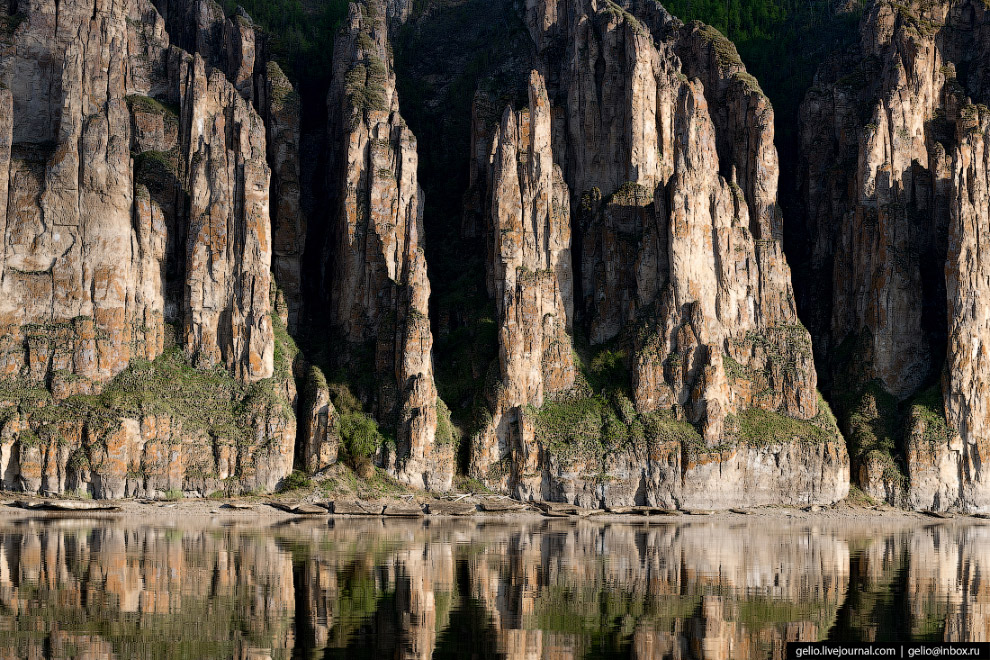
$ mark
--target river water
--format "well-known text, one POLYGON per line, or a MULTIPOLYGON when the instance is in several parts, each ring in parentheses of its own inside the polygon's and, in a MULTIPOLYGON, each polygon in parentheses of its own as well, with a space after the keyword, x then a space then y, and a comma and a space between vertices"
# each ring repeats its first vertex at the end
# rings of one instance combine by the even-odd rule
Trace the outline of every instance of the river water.
POLYGON ((745 522, 600 523, 568 520, 484 521, 316 520, 265 527, 237 525, 159 525, 139 520, 36 519, 0 521, 0 658, 230 658, 260 660, 264 658, 528 658, 702 658, 715 659, 780 658, 785 641, 825 640, 858 641, 985 641, 990 639, 990 526, 958 522, 908 525, 796 523, 739 518, 745 522))

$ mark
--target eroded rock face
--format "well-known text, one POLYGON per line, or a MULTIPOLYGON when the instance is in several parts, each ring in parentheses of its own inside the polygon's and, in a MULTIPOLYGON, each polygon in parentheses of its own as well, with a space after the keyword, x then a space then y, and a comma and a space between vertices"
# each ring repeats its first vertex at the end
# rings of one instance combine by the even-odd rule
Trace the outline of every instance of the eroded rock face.
MULTIPOLYGON (((18 6, 22 19, 11 35, 0 35, 0 202, 0 325, 3 331, 0 364, 5 484, 31 491, 91 490, 97 496, 116 497, 178 489, 204 493, 227 489, 272 489, 291 468, 295 426, 291 405, 296 392, 284 373, 276 377, 270 296, 272 247, 265 124, 250 103, 252 85, 171 44, 165 21, 150 2, 135 0, 106 6, 41 2, 18 6), (107 399, 94 403, 74 395, 98 394, 128 367, 161 357, 173 338, 194 366, 230 378, 231 408, 241 396, 246 407, 236 433, 220 428, 183 428, 183 414, 151 400, 137 407, 107 399)), ((243 31, 239 50, 253 52, 252 37, 243 31)), ((141 392, 143 385, 132 383, 124 394, 141 392)))
POLYGON ((301 286, 301 261, 305 246, 308 221, 300 203, 301 99, 280 66, 268 58, 267 35, 256 28, 249 15, 240 7, 229 18, 214 0, 154 0, 174 45, 202 56, 208 66, 222 71, 240 96, 253 105, 265 123, 267 148, 267 161, 272 171, 270 210, 272 233, 272 272, 288 304, 288 328, 294 332, 298 329, 303 304, 301 286))
MULTIPOLYGON (((990 289, 988 282, 986 260, 980 256, 987 249, 987 230, 990 225, 990 113, 985 106, 966 105, 962 108, 956 125, 957 143, 953 160, 952 179, 954 198, 950 214, 948 258, 945 269, 949 322, 947 377, 945 389, 945 413, 952 432, 936 439, 935 455, 958 457, 959 470, 938 481, 950 490, 944 497, 917 489, 914 494, 915 505, 925 505, 930 498, 933 506, 945 506, 957 494, 958 499, 954 504, 968 510, 990 511, 990 476, 983 467, 990 455, 990 420, 987 397, 990 392, 990 360, 983 340, 990 332, 990 321, 985 305, 990 289)), ((990 19, 985 24, 984 34, 990 35, 990 19)), ((922 466, 916 463, 911 468, 917 469, 922 466)))
POLYGON ((7 184, 16 192, 5 207, 3 326, 42 326, 35 336, 55 335, 59 323, 91 327, 97 338, 87 350, 85 328, 75 333, 76 339, 44 356, 24 350, 18 366, 16 347, 5 357, 5 374, 13 375, 31 363, 52 363, 36 375, 49 379, 59 369, 98 383, 109 379, 128 364, 133 346, 148 360, 159 353, 163 322, 184 322, 187 350, 206 364, 224 364, 248 383, 272 375, 272 330, 267 317, 271 242, 267 219, 269 170, 264 159, 264 126, 218 71, 207 73, 202 61, 171 47, 152 6, 135 2, 131 7, 115 8, 81 37, 71 30, 92 9, 61 7, 56 25, 41 5, 25 17, 1 66, 13 103, 7 184), (183 231, 181 296, 169 297, 152 265, 163 246, 154 244, 165 234, 173 245, 178 242, 167 229, 183 231), (186 212, 174 199, 157 200, 148 185, 189 197, 188 217, 162 222, 162 214, 179 215, 186 212), (55 57, 66 63, 57 75, 41 64, 55 57), (48 53, 35 53, 33 37, 44 37, 48 53), (106 43, 106 64, 91 55, 106 43), (42 86, 60 89, 57 99, 40 92, 42 86), (132 212, 138 216, 136 224, 148 231, 133 231, 132 212), (91 67, 109 67, 108 74, 90 72, 91 67), (140 31, 127 20, 152 26, 140 31), (166 104, 178 104, 178 115, 166 104))
POLYGON ((985 4, 965 1, 928 4, 878 2, 870 6, 861 23, 861 41, 855 52, 838 56, 821 69, 802 106, 802 196, 806 205, 807 277, 825 285, 811 287, 802 304, 809 310, 819 361, 831 365, 833 387, 853 392, 872 381, 902 402, 930 385, 941 390, 927 405, 933 418, 910 414, 898 419, 905 441, 906 488, 892 486, 880 473, 886 468, 872 458, 854 457, 862 487, 876 497, 918 508, 986 510, 990 507, 990 488, 980 466, 986 454, 986 419, 981 410, 986 377, 979 347, 986 329, 979 306, 972 304, 982 295, 977 252, 988 217, 986 159, 983 145, 987 128, 985 103, 990 93, 990 68, 984 55, 990 47, 990 22, 985 4))
POLYGON ((499 325, 499 362, 502 385, 495 396, 495 415, 477 444, 472 460, 474 472, 485 472, 508 451, 527 464, 526 472, 540 472, 540 457, 534 450, 531 430, 521 423, 525 407, 542 405, 546 397, 573 388, 575 374, 569 330, 573 315, 573 282, 571 258, 569 192, 560 167, 554 163, 551 145, 551 110, 542 76, 535 69, 530 76, 528 108, 518 113, 507 107, 493 138, 489 234, 492 245, 489 280, 494 291, 499 325))
POLYGON ((301 99, 277 63, 269 61, 264 72, 264 93, 261 112, 265 118, 267 130, 268 161, 272 169, 272 266, 273 276, 285 296, 288 307, 287 326, 291 331, 298 327, 303 304, 301 263, 305 248, 308 224, 306 215, 301 208, 301 169, 300 156, 301 134, 301 99))
POLYGON ((788 268, 781 249, 781 219, 776 200, 778 170, 770 103, 740 62, 734 47, 715 30, 700 24, 683 25, 658 7, 576 1, 528 3, 527 22, 545 76, 533 75, 528 112, 506 113, 496 132, 471 124, 476 142, 493 133, 488 170, 488 203, 494 242, 489 273, 499 315, 501 379, 494 399, 492 424, 477 439, 471 468, 476 476, 525 498, 579 500, 587 506, 630 503, 729 507, 735 503, 830 502, 846 496, 849 461, 833 421, 818 396, 810 339, 797 317, 788 268), (603 429, 587 447, 575 445, 573 432, 560 430, 562 418, 588 410, 589 393, 581 379, 572 387, 569 339, 572 326, 597 352, 608 346, 623 356, 630 395, 606 392, 628 432, 603 429), (551 178, 531 145, 546 145, 541 161, 553 160, 563 177, 554 187, 535 188, 539 202, 570 194, 570 205, 553 204, 553 214, 526 214, 532 199, 521 181, 551 178), (517 330, 517 311, 506 291, 520 291, 518 271, 526 266, 544 321, 517 330), (565 248, 569 224, 577 274, 554 266, 553 247, 565 248), (528 252, 512 227, 519 222, 535 236, 544 235, 543 252, 528 252), (504 135, 522 135, 530 150, 507 150, 504 135), (543 110, 542 78, 554 81, 543 110), (518 407, 515 417, 506 416, 505 402, 518 407), (631 437, 631 448, 609 438, 631 437), (781 434, 768 430, 779 424, 789 429, 781 434), (739 475, 723 481, 720 469, 739 475), (546 332, 546 318, 558 321, 546 332), (554 393, 551 410, 543 403, 554 393), (547 362, 560 372, 547 373, 547 362))
POLYGON ((432 337, 428 315, 429 284, 423 247, 423 198, 417 179, 417 142, 400 115, 388 43, 386 8, 376 1, 351 6, 347 22, 335 44, 334 76, 328 98, 332 228, 326 255, 329 267, 323 282, 332 324, 339 337, 347 366, 353 370, 370 368, 355 357, 362 352, 374 354, 372 369, 377 380, 373 412, 379 420, 396 431, 396 455, 385 459, 390 471, 409 484, 436 490, 448 490, 453 476, 453 446, 436 442, 438 396, 433 378, 432 337))
POLYGON ((331 400, 327 383, 322 373, 314 367, 307 376, 306 386, 307 392, 304 400, 305 408, 300 411, 299 419, 302 426, 300 453, 304 469, 310 473, 317 473, 336 463, 340 446, 339 427, 339 416, 331 400))

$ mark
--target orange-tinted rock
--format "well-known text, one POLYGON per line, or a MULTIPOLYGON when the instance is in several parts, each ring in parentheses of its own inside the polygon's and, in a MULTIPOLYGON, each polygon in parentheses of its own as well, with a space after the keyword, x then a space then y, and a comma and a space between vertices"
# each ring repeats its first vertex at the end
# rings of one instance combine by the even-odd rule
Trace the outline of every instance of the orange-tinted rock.
MULTIPOLYGON (((209 429, 182 429, 183 416, 125 413, 111 406, 94 414, 78 401, 62 403, 77 394, 98 394, 108 382, 137 361, 158 359, 181 326, 179 344, 198 367, 226 369, 243 387, 274 377, 274 338, 271 317, 272 242, 269 202, 270 171, 264 121, 254 108, 255 37, 249 20, 226 20, 218 6, 209 2, 172 2, 170 10, 196 12, 204 29, 217 20, 231 39, 192 41, 205 51, 188 53, 171 44, 165 21, 148 0, 130 0, 112 5, 42 2, 20 8, 25 18, 0 56, 0 377, 11 392, 23 392, 18 419, 5 420, 5 483, 34 492, 87 489, 102 497, 161 493, 172 488, 190 491, 272 489, 292 468, 295 420, 282 397, 255 397, 245 401, 240 428, 251 429, 250 438, 222 440, 209 429), (223 52, 224 68, 206 66, 223 52), (232 456, 220 447, 225 441, 236 447, 232 456)), ((283 392, 290 406, 295 400, 293 383, 261 383, 283 392)))
MULTIPOLYGON (((986 294, 979 257, 988 214, 987 111, 990 70, 986 58, 972 55, 990 50, 990 13, 981 2, 953 1, 933 3, 873 3, 862 17, 858 49, 832 58, 820 70, 801 107, 801 191, 806 211, 807 266, 804 275, 811 283, 805 301, 819 356, 832 367, 835 387, 859 387, 875 379, 897 399, 904 400, 931 386, 941 389, 948 431, 932 433, 930 420, 905 416, 897 422, 904 427, 908 505, 915 508, 990 511, 990 482, 980 468, 990 451, 985 410, 988 371, 981 347, 988 328, 979 302, 986 294)), ((867 464, 855 472, 872 484, 879 484, 876 468, 867 464)), ((931 413, 942 418, 941 404, 931 413)))
POLYGON ((396 456, 388 464, 389 471, 411 485, 437 490, 449 490, 454 470, 452 446, 436 443, 438 396, 433 378, 432 353, 433 340, 428 317, 429 285, 423 248, 423 196, 417 180, 417 142, 400 114, 389 47, 385 6, 372 0, 363 9, 354 4, 335 45, 334 77, 328 98, 331 166, 330 188, 332 225, 326 261, 331 265, 326 282, 332 325, 347 346, 342 354, 355 354, 371 343, 374 347, 374 370, 378 382, 373 411, 381 422, 395 424, 396 456))
MULTIPOLYGON (((832 502, 847 494, 848 458, 833 421, 820 407, 810 338, 797 316, 788 267, 783 254, 773 110, 755 80, 747 74, 731 42, 701 23, 682 24, 657 5, 615 5, 569 0, 527 3, 526 23, 539 55, 527 110, 507 114, 494 134, 488 156, 487 197, 466 197, 465 233, 477 232, 476 214, 490 214, 489 286, 499 313, 500 384, 492 397, 493 420, 473 445, 472 474, 523 498, 561 499, 596 506, 661 502, 668 506, 725 507, 755 503, 832 502), (572 390, 571 324, 597 349, 612 348, 628 369, 632 399, 620 423, 630 426, 636 416, 654 415, 692 425, 707 448, 696 462, 681 457, 699 450, 686 439, 666 448, 666 436, 644 437, 644 447, 612 446, 606 438, 589 438, 589 448, 563 446, 540 435, 538 417, 518 414, 526 405, 538 409, 552 392, 561 400, 589 397, 583 385, 572 390), (742 438, 740 419, 754 409, 794 420, 794 433, 761 447, 742 438), (550 162, 561 181, 534 188, 536 203, 553 208, 546 216, 525 213, 533 202, 525 181, 550 179, 550 162), (506 132, 518 141, 518 175, 506 168, 506 132), (555 250, 568 250, 572 236, 581 253, 557 267, 555 250), (526 235, 548 254, 527 252, 526 235), (527 267, 524 278, 502 263, 527 267), (545 97, 534 90, 551 81, 545 97)), ((472 130, 472 186, 481 186, 480 168, 486 95, 478 93, 472 130)))
POLYGON ((542 76, 535 70, 530 74, 528 108, 517 113, 508 107, 494 135, 491 161, 488 233, 493 242, 489 268, 490 288, 494 291, 499 327, 499 360, 501 384, 494 399, 494 417, 476 441, 472 458, 472 472, 486 475, 505 450, 532 457, 533 468, 537 458, 532 434, 523 427, 523 408, 541 405, 550 394, 568 390, 574 385, 575 375, 569 332, 573 314, 573 282, 571 256, 569 192, 560 167, 555 164, 551 144, 551 110, 542 76))

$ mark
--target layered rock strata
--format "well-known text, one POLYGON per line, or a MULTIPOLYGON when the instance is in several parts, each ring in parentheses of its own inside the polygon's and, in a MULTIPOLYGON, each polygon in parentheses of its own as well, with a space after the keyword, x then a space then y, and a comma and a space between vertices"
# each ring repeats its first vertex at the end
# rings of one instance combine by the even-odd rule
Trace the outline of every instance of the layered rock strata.
POLYGON ((284 365, 277 365, 270 300, 272 240, 269 218, 269 171, 264 121, 221 70, 170 44, 165 22, 150 2, 136 1, 104 6, 44 2, 18 6, 16 29, 0 34, 0 171, 5 203, 0 206, 0 375, 3 379, 2 458, 5 487, 57 492, 79 488, 110 497, 185 489, 200 492, 274 487, 291 468, 295 426, 291 403, 295 391, 284 365), (203 378, 212 378, 208 397, 224 391, 218 416, 232 419, 226 427, 178 405, 203 378), (169 349, 173 343, 199 371, 191 370, 169 349), (188 375, 189 381, 163 382, 165 374, 188 375))
MULTIPOLYGON (((981 346, 986 326, 979 301, 984 293, 978 251, 990 212, 987 200, 986 107, 978 104, 990 95, 990 67, 982 54, 990 50, 990 20, 984 3, 967 1, 928 4, 875 2, 863 16, 859 47, 822 67, 802 106, 802 196, 806 207, 807 277, 830 285, 813 287, 803 303, 810 310, 819 358, 831 364, 833 387, 851 393, 871 387, 878 402, 890 395, 888 406, 892 437, 903 437, 904 455, 891 457, 869 433, 850 429, 864 438, 854 457, 854 476, 869 494, 914 508, 990 510, 990 484, 982 469, 988 450, 987 420, 981 411, 987 380, 981 346), (911 399, 931 385, 934 391, 911 399)), ((853 425, 852 413, 877 407, 853 403, 842 413, 853 425)))
POLYGON ((565 499, 589 506, 644 503, 678 506, 729 507, 737 503, 830 502, 846 496, 849 461, 833 420, 818 396, 809 336, 797 318, 788 269, 781 250, 781 220, 776 198, 778 171, 771 106, 726 39, 704 24, 683 25, 658 7, 575 1, 529 4, 526 19, 546 76, 532 75, 528 110, 506 113, 494 132, 472 125, 475 138, 493 135, 488 160, 487 230, 493 237, 489 272, 498 314, 500 363, 493 400, 493 422, 475 439, 472 472, 492 485, 525 498, 565 499), (601 391, 572 372, 568 329, 591 344, 591 367, 610 354, 625 373, 601 391), (518 329, 519 301, 528 298, 534 321, 518 329), (556 256, 568 248, 572 238, 576 273, 556 256), (555 82, 544 101, 542 78, 555 82))
POLYGON ((372 406, 376 419, 395 433, 395 452, 382 448, 379 459, 396 477, 415 486, 438 490, 449 489, 453 474, 453 444, 437 442, 439 400, 433 376, 432 337, 428 314, 429 284, 423 247, 423 196, 417 180, 417 142, 400 115, 388 38, 386 7, 374 0, 352 5, 346 23, 335 43, 334 75, 328 97, 329 121, 331 231, 326 252, 327 269, 324 286, 331 322, 341 344, 340 359, 351 372, 371 370, 376 380, 372 406), (373 356, 370 364, 359 359, 362 352, 373 356))

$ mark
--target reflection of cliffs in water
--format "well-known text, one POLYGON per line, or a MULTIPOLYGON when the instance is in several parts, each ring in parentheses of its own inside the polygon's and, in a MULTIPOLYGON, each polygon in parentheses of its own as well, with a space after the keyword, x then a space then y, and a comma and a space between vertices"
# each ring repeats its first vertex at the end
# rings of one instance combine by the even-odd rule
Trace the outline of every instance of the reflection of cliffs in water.
POLYGON ((290 555, 280 550, 277 538, 269 534, 249 534, 219 529, 187 530, 98 526, 92 521, 67 521, 51 524, 25 524, 5 527, 0 534, 0 607, 4 624, 0 633, 0 658, 118 658, 163 657, 162 644, 170 645, 172 657, 257 657, 248 650, 263 646, 292 647, 293 566, 290 555))
POLYGON ((131 529, 80 521, 8 525, 0 534, 0 657, 74 657, 321 658, 586 658, 611 653, 630 658, 783 658, 784 642, 827 638, 987 640, 990 627, 990 592, 979 577, 990 568, 990 533, 979 527, 938 527, 891 531, 792 528, 768 531, 765 525, 599 525, 561 521, 512 524, 367 521, 261 529, 131 529))

